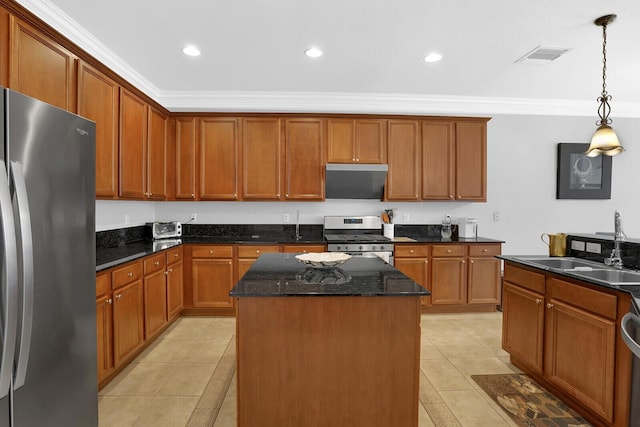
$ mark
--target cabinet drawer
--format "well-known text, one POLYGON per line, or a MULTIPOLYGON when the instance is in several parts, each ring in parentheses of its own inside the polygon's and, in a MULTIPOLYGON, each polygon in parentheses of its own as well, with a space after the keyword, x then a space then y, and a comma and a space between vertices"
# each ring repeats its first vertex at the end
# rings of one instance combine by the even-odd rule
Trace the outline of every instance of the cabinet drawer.
POLYGON ((112 283, 113 289, 120 287, 136 280, 139 280, 142 276, 142 261, 136 261, 136 262, 128 264, 113 271, 112 274, 112 283))
POLYGON ((614 320, 616 319, 617 311, 617 296, 595 290, 590 288, 578 285, 550 277, 547 296, 553 299, 560 300, 567 303, 608 318, 614 320))
POLYGON ((316 253, 325 251, 325 245, 285 245, 283 248, 283 252, 288 253, 316 253))
POLYGON ((233 246, 223 245, 200 245, 192 247, 192 258, 233 258, 233 246))
POLYGON ((238 248, 238 258, 258 258, 261 254, 266 253, 275 253, 280 252, 279 246, 275 245, 239 245, 238 248))
POLYGON ((169 249, 166 253, 166 264, 169 265, 183 260, 183 251, 182 247, 177 247, 179 248, 169 249))
POLYGON ((433 245, 432 250, 432 257, 456 257, 465 256, 465 245, 433 245))
POLYGON ((485 245, 477 244, 469 245, 469 257, 494 256, 501 254, 501 245, 497 244, 485 245))
POLYGON ((544 274, 537 273, 514 266, 506 262, 504 270, 504 280, 512 283, 532 290, 536 292, 544 294, 545 292, 545 278, 544 274))
POLYGON ((397 258, 408 257, 412 258, 416 257, 423 258, 429 256, 429 246, 425 245, 396 245, 394 249, 394 256, 397 258))
POLYGON ((164 269, 165 265, 165 255, 162 253, 155 255, 151 256, 144 259, 144 275, 148 275, 159 270, 164 269))
POLYGON ((109 293, 111 291, 111 275, 108 273, 104 274, 96 276, 96 298, 109 293))

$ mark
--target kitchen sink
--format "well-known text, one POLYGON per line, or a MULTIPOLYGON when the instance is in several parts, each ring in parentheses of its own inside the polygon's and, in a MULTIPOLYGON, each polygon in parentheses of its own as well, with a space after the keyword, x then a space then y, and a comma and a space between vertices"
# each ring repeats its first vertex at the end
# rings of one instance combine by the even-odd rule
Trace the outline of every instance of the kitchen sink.
POLYGON ((574 270, 570 273, 583 277, 603 281, 615 285, 640 285, 640 273, 631 272, 629 271, 609 269, 593 269, 591 270, 574 270))
POLYGON ((566 270, 570 270, 583 267, 588 267, 595 268, 600 265, 596 263, 575 258, 567 257, 566 258, 556 257, 542 258, 544 257, 530 258, 520 257, 520 259, 529 263, 542 265, 541 266, 553 269, 566 270))

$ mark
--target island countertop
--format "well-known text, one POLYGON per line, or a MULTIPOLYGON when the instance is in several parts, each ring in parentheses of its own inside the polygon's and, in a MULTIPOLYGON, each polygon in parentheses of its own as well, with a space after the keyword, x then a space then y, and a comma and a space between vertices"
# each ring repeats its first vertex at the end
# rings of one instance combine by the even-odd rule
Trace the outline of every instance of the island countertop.
POLYGON ((318 269, 305 266, 295 258, 295 254, 279 253, 262 254, 231 291, 230 295, 234 297, 273 297, 302 296, 429 296, 430 292, 401 272, 377 257, 366 258, 362 257, 354 257, 338 267, 329 269, 318 269))

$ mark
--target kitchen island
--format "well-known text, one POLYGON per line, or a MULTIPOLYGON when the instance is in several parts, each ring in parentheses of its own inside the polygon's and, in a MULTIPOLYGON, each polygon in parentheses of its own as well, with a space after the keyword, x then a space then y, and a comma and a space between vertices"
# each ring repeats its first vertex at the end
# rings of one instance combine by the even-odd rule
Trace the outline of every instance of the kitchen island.
POLYGON ((338 268, 324 270, 305 267, 293 254, 263 254, 230 292, 237 300, 237 350, 238 372, 237 378, 238 426, 328 426, 351 425, 382 426, 418 426, 418 406, 420 342, 420 297, 428 295, 428 291, 396 269, 377 258, 353 258, 338 268))

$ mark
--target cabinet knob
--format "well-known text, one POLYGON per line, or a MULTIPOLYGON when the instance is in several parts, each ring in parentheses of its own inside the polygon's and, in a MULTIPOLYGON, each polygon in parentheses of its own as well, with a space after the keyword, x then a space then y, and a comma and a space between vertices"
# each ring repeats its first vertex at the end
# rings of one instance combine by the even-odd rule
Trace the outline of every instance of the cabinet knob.
POLYGON ((114 297, 119 300, 120 299, 122 298, 122 294, 118 294, 114 297))
POLYGON ((483 249, 483 252, 486 252, 484 253, 488 252, 488 249, 483 249))
POLYGON ((448 248, 447 253, 451 253, 451 249, 449 249, 448 248))
POLYGON ((303 250, 303 253, 307 253, 307 250, 303 250))
POLYGON ((191 195, 192 198, 195 198, 195 194, 193 192, 191 195))
POLYGON ((164 274, 167 275, 170 273, 167 271, 165 271, 164 274))
POLYGON ((548 303, 547 304, 547 308, 549 308, 549 309, 554 307, 554 304, 548 303))
POLYGON ((279 198, 280 197, 280 193, 278 193, 275 195, 279 198))
POLYGON ((354 158, 352 158, 352 161, 354 162, 357 160, 354 158))
POLYGON ((541 299, 537 298, 535 300, 536 304, 540 304, 542 301, 541 299))
POLYGON ((414 251, 413 248, 412 250, 411 248, 410 253, 412 253, 413 255, 414 251))
POLYGON ((475 262, 472 260, 470 260, 470 264, 473 264, 475 262))
POLYGON ((148 194, 148 196, 152 196, 153 195, 150 191, 148 194))
POLYGON ((173 271, 172 267, 171 269, 170 267, 167 271, 170 273, 173 271))
POLYGON ((157 266, 161 265, 160 264, 159 260, 158 262, 157 260, 154 264, 157 266))
POLYGON ((289 197, 289 194, 285 194, 285 197, 289 197))
POLYGON ((356 158, 355 161, 358 162, 359 162, 359 158, 356 158))
POLYGON ((212 254, 215 252, 212 250, 210 250, 209 253, 212 254))
POLYGON ((466 263, 464 259, 463 261, 462 259, 461 264, 465 264, 466 263))
POLYGON ((133 277, 133 273, 131 272, 130 272, 126 275, 130 278, 133 277))
POLYGON ((112 299, 110 298, 105 302, 108 304, 112 304, 112 299))
POLYGON ((175 258, 179 257, 179 255, 177 252, 175 255, 174 253, 174 257, 177 257, 175 258))
POLYGON ((228 265, 231 265, 233 263, 230 261, 229 260, 228 265))
POLYGON ((450 194, 449 197, 451 199, 453 199, 453 195, 450 194))
POLYGON ((260 252, 260 250, 256 250, 256 253, 259 254, 260 252))

